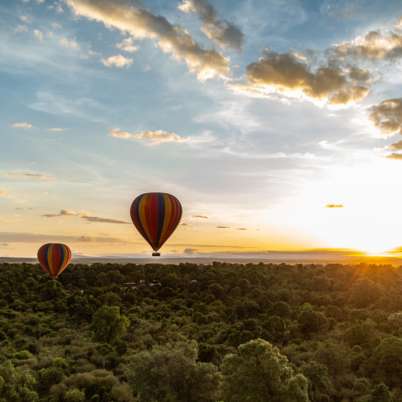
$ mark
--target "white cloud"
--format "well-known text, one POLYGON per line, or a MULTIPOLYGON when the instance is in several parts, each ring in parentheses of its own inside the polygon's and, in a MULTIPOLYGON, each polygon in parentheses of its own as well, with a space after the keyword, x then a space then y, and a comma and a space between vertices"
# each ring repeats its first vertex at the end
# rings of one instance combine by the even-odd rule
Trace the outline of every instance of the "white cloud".
POLYGON ((37 92, 36 101, 29 105, 30 108, 34 110, 50 114, 59 115, 71 115, 75 117, 81 118, 96 122, 104 121, 104 115, 108 111, 106 107, 102 105, 94 99, 90 98, 83 98, 65 97, 61 95, 48 92, 37 92))
POLYGON ((306 152, 302 153, 301 152, 289 153, 282 152, 262 153, 254 153, 239 151, 233 149, 229 147, 224 147, 221 152, 225 154, 235 156, 236 158, 249 159, 264 160, 287 159, 292 160, 296 159, 305 160, 326 160, 329 158, 319 156, 310 152, 306 152))
POLYGON ((57 1, 56 1, 52 4, 47 7, 51 10, 54 10, 57 14, 61 14, 65 12, 64 11, 63 5, 61 0, 57 1))
POLYGON ((18 25, 16 29, 15 30, 16 33, 19 33, 28 32, 28 27, 25 25, 18 25))
POLYGON ((26 122, 16 122, 11 125, 12 128, 23 129, 30 129, 34 126, 30 123, 26 122))
POLYGON ((58 30, 62 28, 62 25, 60 23, 56 22, 52 22, 51 25, 52 28, 56 30, 58 30))
POLYGON ((133 133, 116 129, 111 129, 110 133, 112 137, 123 139, 130 140, 146 141, 152 145, 159 145, 163 143, 167 143, 171 142, 180 143, 190 142, 192 138, 188 137, 184 137, 172 132, 167 132, 162 130, 150 131, 142 131, 133 133))
POLYGON ((191 137, 186 136, 182 136, 173 132, 169 132, 161 130, 153 130, 155 131, 148 130, 136 132, 132 132, 124 131, 116 128, 110 130, 110 135, 113 137, 126 140, 142 141, 152 146, 155 145, 159 145, 165 143, 181 143, 191 145, 196 145, 210 143, 216 140, 214 137, 208 133, 202 135, 191 137))
POLYGON ((31 171, 12 171, 10 172, 6 172, 2 174, 3 176, 8 177, 15 179, 27 179, 31 180, 48 181, 56 179, 52 176, 43 173, 31 171))
POLYGON ((44 37, 44 36, 43 32, 37 29, 36 28, 33 32, 34 35, 37 40, 42 41, 43 41, 44 37))
POLYGON ((28 24, 32 21, 32 17, 28 15, 21 15, 19 18, 21 21, 27 24, 28 24))
POLYGON ((53 128, 49 128, 48 131, 58 133, 63 132, 66 130, 63 128, 55 127, 53 128))
POLYGON ((102 59, 102 62, 105 66, 111 68, 109 67, 124 68, 130 66, 133 62, 133 60, 124 56, 119 54, 120 55, 111 56, 105 59, 102 59))
POLYGON ((116 45, 117 48, 123 51, 130 53, 134 53, 138 51, 138 47, 134 45, 134 39, 131 37, 126 37, 128 38, 124 38, 121 42, 116 45))
POLYGON ((59 40, 59 44, 64 47, 69 49, 73 49, 77 50, 80 49, 80 46, 76 40, 70 38, 62 37, 59 40))
POLYGON ((156 41, 158 46, 164 52, 173 55, 176 59, 184 60, 190 70, 196 74, 199 79, 203 80, 215 77, 228 77, 230 72, 228 59, 214 50, 206 50, 196 43, 187 30, 177 25, 173 25, 164 17, 155 15, 127 0, 116 0, 112 2, 107 0, 66 0, 67 4, 73 9, 76 14, 82 16, 102 22, 107 26, 115 28, 122 32, 131 34, 134 38, 141 39, 151 39, 156 41))

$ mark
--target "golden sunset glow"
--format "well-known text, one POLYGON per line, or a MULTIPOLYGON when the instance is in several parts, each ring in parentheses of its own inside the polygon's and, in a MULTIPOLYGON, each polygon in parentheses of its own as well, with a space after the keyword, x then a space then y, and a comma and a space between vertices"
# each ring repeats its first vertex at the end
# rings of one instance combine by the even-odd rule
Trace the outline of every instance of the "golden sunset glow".
MULTIPOLYGON (((223 4, 216 9, 204 1, 160 4, 151 0, 142 6, 123 0, 116 2, 85 0, 41 1, 23 0, 0 5, 3 22, 0 31, 2 41, 0 67, 3 98, 9 100, 0 110, 0 209, 0 255, 33 257, 42 242, 59 241, 71 244, 74 256, 148 256, 151 248, 132 224, 129 206, 139 194, 151 192, 169 193, 177 197, 183 208, 181 223, 161 249, 166 256, 245 255, 274 252, 354 250, 372 256, 396 255, 389 251, 402 247, 402 191, 398 181, 402 170, 402 85, 399 60, 402 37, 397 14, 356 21, 348 29, 314 32, 312 24, 303 25, 311 10, 299 4, 289 15, 301 17, 299 22, 283 15, 280 36, 273 35, 278 29, 260 17, 278 12, 269 1, 249 8, 242 1, 229 8, 223 4), (261 31, 245 22, 255 20, 261 31), (198 25, 190 18, 198 16, 198 25)), ((334 5, 320 8, 320 14, 333 28, 340 24, 334 5)))

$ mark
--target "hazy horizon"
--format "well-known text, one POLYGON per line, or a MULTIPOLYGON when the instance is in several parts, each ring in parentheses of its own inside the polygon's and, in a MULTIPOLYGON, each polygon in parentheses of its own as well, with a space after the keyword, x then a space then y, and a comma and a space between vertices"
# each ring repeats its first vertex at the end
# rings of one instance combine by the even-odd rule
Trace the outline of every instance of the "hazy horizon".
MULTIPOLYGON (((219 262, 248 264, 269 263, 278 264, 282 263, 291 264, 344 264, 349 265, 365 263, 370 264, 381 264, 402 265, 402 257, 400 253, 394 253, 379 255, 371 255, 354 250, 339 250, 333 249, 286 251, 277 251, 271 250, 256 252, 215 252, 199 252, 192 249, 186 249, 182 252, 178 252, 162 253, 160 257, 152 257, 150 253, 136 253, 92 255, 77 253, 73 253, 72 263, 84 264, 101 263, 111 263, 124 264, 128 263, 143 264, 179 264, 183 263, 210 264, 215 261, 219 262)), ((0 262, 8 262, 15 263, 22 262, 37 263, 37 257, 33 255, 16 257, 14 256, 0 256, 0 262)))

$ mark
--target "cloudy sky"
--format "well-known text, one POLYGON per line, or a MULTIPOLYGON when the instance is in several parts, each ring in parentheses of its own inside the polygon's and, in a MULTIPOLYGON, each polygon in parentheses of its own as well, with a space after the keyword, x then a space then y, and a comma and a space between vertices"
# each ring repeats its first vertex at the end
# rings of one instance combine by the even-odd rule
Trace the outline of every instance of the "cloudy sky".
POLYGON ((145 254, 150 250, 133 228, 128 211, 134 196, 146 191, 166 191, 178 196, 184 207, 183 223, 163 249, 164 253, 247 252, 333 248, 357 249, 373 254, 402 247, 402 192, 399 180, 402 170, 402 3, 398 0, 188 0, 2 0, 0 4, 0 256, 33 256, 44 241, 66 241, 77 255, 145 254))

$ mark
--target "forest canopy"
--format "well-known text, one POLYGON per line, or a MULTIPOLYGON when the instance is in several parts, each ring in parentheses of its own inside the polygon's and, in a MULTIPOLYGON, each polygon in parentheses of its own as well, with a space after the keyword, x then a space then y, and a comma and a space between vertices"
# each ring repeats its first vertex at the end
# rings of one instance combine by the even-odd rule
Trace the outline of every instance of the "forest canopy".
POLYGON ((402 402, 402 269, 390 266, 366 265, 345 266, 341 265, 229 264, 216 262, 207 266, 193 264, 165 265, 105 264, 73 265, 56 280, 52 280, 32 264, 0 264, 0 402, 238 402, 242 401, 263 402, 402 402))

